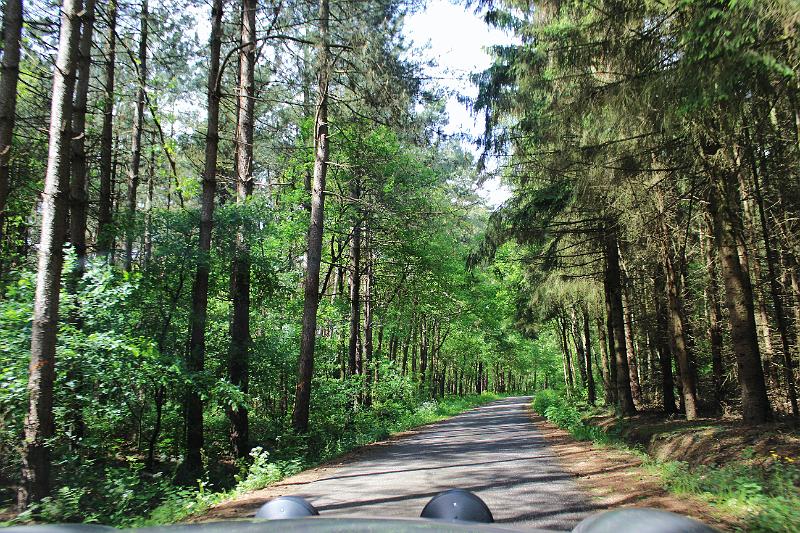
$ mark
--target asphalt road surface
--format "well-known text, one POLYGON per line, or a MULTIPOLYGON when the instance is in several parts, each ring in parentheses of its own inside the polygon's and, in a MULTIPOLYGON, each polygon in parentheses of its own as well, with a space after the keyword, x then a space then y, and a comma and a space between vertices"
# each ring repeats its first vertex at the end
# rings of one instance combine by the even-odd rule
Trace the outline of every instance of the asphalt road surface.
POLYGON ((527 410, 531 398, 515 397, 490 403, 381 446, 370 447, 362 454, 358 454, 320 479, 298 485, 289 493, 307 498, 324 516, 392 517, 416 517, 430 498, 441 491, 452 488, 472 490, 488 504, 498 525, 563 530, 569 530, 583 518, 596 510, 587 494, 581 492, 570 475, 563 470, 544 439, 531 421, 527 410))

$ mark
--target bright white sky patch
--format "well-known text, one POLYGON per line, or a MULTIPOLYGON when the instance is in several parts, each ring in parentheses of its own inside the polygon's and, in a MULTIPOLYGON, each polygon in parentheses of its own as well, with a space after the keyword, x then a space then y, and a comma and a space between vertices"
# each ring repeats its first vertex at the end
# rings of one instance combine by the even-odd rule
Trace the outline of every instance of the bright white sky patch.
MULTIPOLYGON (((429 69, 426 75, 438 79, 438 84, 453 92, 472 98, 477 97, 477 88, 470 80, 470 73, 483 71, 491 65, 491 58, 485 49, 493 45, 510 43, 514 41, 508 34, 488 26, 474 9, 455 4, 447 0, 428 0, 426 8, 406 18, 404 30, 413 44, 415 56, 428 60, 434 60, 437 66, 429 69)), ((474 139, 483 134, 482 118, 472 117, 471 112, 453 94, 448 99, 446 107, 450 122, 445 129, 446 134, 465 134, 474 139)), ((511 191, 495 178, 487 181, 478 192, 491 206, 497 206, 510 197, 511 191)), ((476 147, 472 144, 468 147, 474 152, 476 147)))

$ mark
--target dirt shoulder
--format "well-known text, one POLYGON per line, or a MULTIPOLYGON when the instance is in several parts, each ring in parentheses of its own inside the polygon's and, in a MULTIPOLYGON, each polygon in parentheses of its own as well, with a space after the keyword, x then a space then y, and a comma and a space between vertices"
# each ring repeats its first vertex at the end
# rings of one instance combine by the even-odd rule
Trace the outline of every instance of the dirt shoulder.
POLYGON ((724 515, 702 500, 686 495, 677 496, 666 491, 659 477, 646 471, 642 466, 642 460, 634 454, 620 449, 582 441, 576 441, 568 432, 557 427, 531 411, 531 418, 548 441, 553 452, 558 456, 564 469, 576 477, 580 486, 595 499, 597 505, 611 509, 626 507, 647 507, 665 510, 693 517, 723 531, 733 531, 742 525, 734 519, 724 515))

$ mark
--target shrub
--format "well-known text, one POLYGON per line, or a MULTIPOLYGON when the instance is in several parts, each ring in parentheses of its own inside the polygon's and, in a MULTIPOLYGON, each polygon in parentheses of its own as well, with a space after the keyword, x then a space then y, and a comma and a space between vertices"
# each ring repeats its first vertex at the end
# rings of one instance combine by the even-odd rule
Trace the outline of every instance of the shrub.
POLYGON ((557 392, 549 389, 546 389, 535 393, 532 405, 535 412, 546 417, 545 413, 548 408, 553 405, 559 405, 564 402, 557 392))
POLYGON ((583 402, 562 398, 557 392, 550 390, 544 390, 535 395, 533 403, 534 410, 543 415, 550 421, 560 427, 569 431, 572 436, 579 440, 589 440, 597 442, 606 443, 613 439, 605 430, 584 421, 583 417, 587 407, 583 402))
POLYGON ((283 473, 277 464, 269 462, 269 453, 261 447, 256 447, 251 450, 250 455, 252 462, 246 472, 246 475, 241 477, 237 476, 236 493, 242 493, 263 488, 272 483, 279 480, 283 477, 283 473))

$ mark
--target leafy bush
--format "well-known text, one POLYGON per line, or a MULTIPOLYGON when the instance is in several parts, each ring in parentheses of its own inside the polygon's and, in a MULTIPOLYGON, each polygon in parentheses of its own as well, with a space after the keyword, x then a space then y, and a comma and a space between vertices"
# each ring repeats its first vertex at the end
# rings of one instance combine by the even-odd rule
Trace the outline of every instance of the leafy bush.
POLYGON ((546 389, 535 393, 534 399, 532 405, 535 412, 544 416, 547 408, 553 405, 560 405, 563 401, 559 394, 555 391, 550 389, 546 389))
POLYGON ((535 394, 533 402, 533 409, 544 416, 550 421, 560 427, 569 431, 572 436, 579 440, 590 440, 605 443, 610 441, 611 437, 603 429, 586 422, 583 419, 586 406, 583 402, 562 398, 555 390, 543 390, 535 394))
POLYGON ((237 479, 238 483, 234 492, 241 493, 260 489, 284 477, 278 465, 269 462, 269 453, 261 447, 256 447, 251 450, 250 455, 252 461, 243 479, 237 479))
POLYGON ((582 416, 581 414, 574 405, 568 403, 552 404, 545 410, 544 414, 546 418, 558 426, 571 431, 576 427, 582 425, 582 416))

